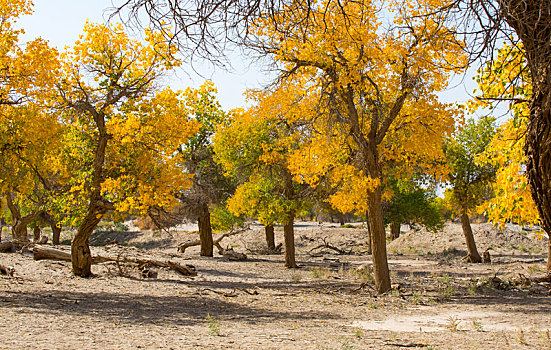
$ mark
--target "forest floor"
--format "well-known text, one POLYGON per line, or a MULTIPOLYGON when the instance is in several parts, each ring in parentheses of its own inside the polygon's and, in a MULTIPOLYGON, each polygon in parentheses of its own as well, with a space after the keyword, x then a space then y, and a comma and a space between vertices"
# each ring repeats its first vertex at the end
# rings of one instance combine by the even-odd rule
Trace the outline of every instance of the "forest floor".
MULTIPOLYGON (((147 231, 141 232, 132 227, 126 232, 99 232, 91 237, 92 253, 113 256, 150 257, 159 260, 171 260, 195 266, 198 276, 188 278, 168 269, 152 268, 158 275, 154 278, 143 278, 136 265, 111 262, 93 265, 94 277, 85 279, 72 276, 69 262, 48 260, 33 261, 32 252, 0 253, 0 264, 14 267, 14 276, 0 276, 0 349, 263 349, 403 349, 410 348, 445 349, 551 349, 551 285, 544 283, 522 283, 526 278, 542 276, 545 268, 545 239, 535 239, 533 232, 512 228, 501 231, 488 224, 474 224, 473 229, 480 253, 490 248, 491 264, 468 264, 462 258, 466 254, 460 224, 447 224, 443 232, 431 233, 423 230, 403 232, 400 238, 387 244, 393 289, 381 297, 374 294, 365 230, 358 227, 341 229, 335 225, 300 222, 296 226, 296 237, 298 269, 283 268, 283 255, 264 255, 263 229, 258 225, 243 233, 224 239, 221 244, 248 255, 246 261, 231 261, 215 253, 215 258, 199 257, 198 247, 189 248, 184 254, 177 253, 176 245, 197 235, 180 230, 170 234, 147 231), (339 254, 329 245, 351 254, 339 254)), ((282 240, 282 228, 276 228, 276 244, 282 240)), ((60 245, 60 249, 69 250, 69 246, 60 245)))

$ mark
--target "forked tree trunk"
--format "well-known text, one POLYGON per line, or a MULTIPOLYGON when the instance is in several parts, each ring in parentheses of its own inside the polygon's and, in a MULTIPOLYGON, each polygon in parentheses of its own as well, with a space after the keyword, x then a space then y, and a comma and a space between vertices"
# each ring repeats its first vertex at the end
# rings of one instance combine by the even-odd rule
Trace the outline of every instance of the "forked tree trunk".
POLYGON ((284 222, 284 234, 285 256, 285 267, 292 268, 296 268, 297 266, 295 258, 295 254, 294 231, 294 213, 289 213, 286 224, 284 222))
POLYGON ((383 219, 382 200, 382 195, 380 185, 371 191, 368 191, 368 224, 371 235, 372 249, 372 257, 375 285, 376 290, 379 294, 387 292, 391 287, 390 277, 387 258, 386 245, 386 233, 383 219))
POLYGON ((26 244, 30 242, 28 238, 27 223, 20 219, 15 219, 12 225, 12 235, 14 242, 22 244, 26 244))
POLYGON ((390 239, 393 240, 397 239, 400 235, 400 229, 401 225, 400 223, 392 222, 390 226, 390 239))
POLYGON ((275 251, 275 239, 274 226, 272 225, 266 225, 265 228, 265 234, 267 246, 268 250, 272 252, 275 251))
POLYGON ((5 195, 7 205, 13 219, 12 228, 12 236, 14 243, 25 244, 29 243, 28 237, 27 226, 34 220, 34 216, 32 214, 22 217, 21 213, 17 204, 13 200, 11 192, 6 192, 5 195))
POLYGON ((30 242, 28 238, 28 225, 38 217, 40 213, 38 212, 34 212, 25 216, 14 219, 14 222, 12 226, 12 235, 14 242, 22 244, 27 244, 30 242))
POLYGON ((71 257, 73 273, 78 276, 83 277, 90 277, 92 274, 91 270, 92 260, 91 252, 89 246, 89 237, 97 226, 101 219, 101 215, 93 205, 90 205, 86 216, 72 240, 71 245, 71 257))
POLYGON ((210 219, 210 213, 208 207, 204 207, 200 213, 198 220, 199 232, 200 240, 201 244, 200 255, 204 256, 213 257, 213 241, 211 224, 210 219))
POLYGON ((467 250, 468 252, 467 261, 473 263, 481 263, 482 259, 477 250, 472 230, 470 223, 469 217, 465 211, 460 216, 461 223, 463 232, 466 240, 467 250))

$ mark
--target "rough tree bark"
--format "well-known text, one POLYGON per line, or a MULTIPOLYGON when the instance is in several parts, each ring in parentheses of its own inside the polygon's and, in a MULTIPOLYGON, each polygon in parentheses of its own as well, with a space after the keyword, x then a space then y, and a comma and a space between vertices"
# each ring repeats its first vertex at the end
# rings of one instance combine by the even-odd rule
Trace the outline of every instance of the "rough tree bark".
POLYGON ((526 168, 532 195, 539 212, 542 227, 549 236, 548 251, 547 272, 551 275, 551 46, 549 42, 551 35, 551 2, 544 0, 535 1, 513 0, 500 0, 499 4, 501 11, 507 22, 515 31, 522 42, 531 76, 533 93, 530 102, 530 113, 526 137, 525 151, 527 158, 526 168))
POLYGON ((5 196, 7 204, 13 219, 12 228, 12 233, 13 241, 17 244, 22 244, 24 245, 29 243, 27 227, 33 221, 40 215, 40 212, 32 212, 24 216, 22 216, 18 206, 13 200, 12 194, 8 192, 5 196))
POLYGON ((272 252, 275 251, 275 241, 274 226, 272 225, 265 225, 265 234, 267 246, 268 250, 272 252))
POLYGON ((94 206, 90 205, 89 209, 84 221, 79 228, 71 243, 71 253, 72 269, 74 274, 81 277, 90 277, 92 274, 91 269, 92 261, 92 257, 89 245, 89 237, 97 226, 101 219, 101 215, 98 215, 97 208, 94 206))
POLYGON ((103 171, 106 149, 109 137, 106 130, 105 115, 101 112, 97 112, 93 106, 88 106, 87 111, 92 114, 95 123, 98 130, 97 145, 94 155, 94 161, 92 171, 91 186, 92 190, 86 216, 80 226, 71 243, 72 270, 75 275, 82 277, 88 277, 92 275, 91 270, 92 260, 89 245, 89 238, 100 221, 103 214, 108 211, 107 206, 101 195, 101 186, 103 179, 103 171))
MULTIPOLYGON (((295 258, 294 225, 294 220, 296 214, 294 210, 289 210, 287 213, 284 224, 284 234, 285 256, 285 267, 292 268, 296 268, 297 266, 295 258)), ((293 186, 292 176, 288 170, 284 170, 282 175, 283 177, 283 191, 284 197, 288 200, 293 200, 295 197, 293 186)))
POLYGON ((390 226, 390 239, 393 240, 399 238, 400 234, 400 227, 401 227, 400 223, 393 222, 390 226))
POLYGON ((482 259, 477 250, 475 242, 474 237, 470 223, 469 217, 464 210, 460 217, 463 232, 466 240, 467 249, 468 253, 467 257, 467 261, 473 263, 481 263, 482 259))
POLYGON ((198 219, 199 233, 201 244, 200 255, 204 256, 213 257, 213 241, 211 224, 210 219, 210 214, 208 206, 204 206, 201 210, 198 219))
POLYGON ((12 235, 14 242, 21 244, 25 244, 30 243, 29 239, 28 238, 28 232, 27 228, 28 222, 25 221, 20 218, 14 218, 14 221, 12 225, 12 235))
MULTIPOLYGON (((542 92, 543 88, 534 93, 530 108, 530 119, 526 136, 526 143, 525 150, 527 157, 527 173, 533 199, 537 206, 542 227, 549 236, 548 245, 547 273, 551 274, 551 86, 542 92)), ((544 74, 551 75, 551 68, 550 66, 544 74)), ((551 76, 549 80, 551 83, 551 76)))
POLYGON ((284 223, 284 234, 285 256, 285 267, 292 268, 296 268, 297 266, 295 258, 295 254, 294 231, 294 218, 295 216, 294 212, 289 212, 286 223, 284 223))
POLYGON ((371 235, 372 249, 372 258, 376 292, 383 293, 391 289, 390 276, 387 259, 386 244, 386 233, 383 219, 382 200, 382 195, 380 185, 374 189, 368 192, 368 224, 371 235))

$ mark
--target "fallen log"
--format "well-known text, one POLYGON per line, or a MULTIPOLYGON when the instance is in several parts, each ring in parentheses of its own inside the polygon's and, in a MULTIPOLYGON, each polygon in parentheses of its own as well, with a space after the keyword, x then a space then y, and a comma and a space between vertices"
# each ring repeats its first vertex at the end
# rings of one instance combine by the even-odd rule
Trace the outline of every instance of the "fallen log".
MULTIPOLYGON (((97 255, 92 257, 92 263, 119 262, 142 264, 148 264, 159 267, 164 267, 172 269, 186 276, 196 276, 197 273, 192 265, 183 265, 173 261, 162 261, 149 259, 129 257, 114 257, 97 255)), ((49 259, 58 260, 71 261, 71 254, 65 251, 53 248, 35 245, 33 249, 33 254, 34 260, 49 259)))
MULTIPOLYGON (((213 241, 213 245, 216 246, 220 255, 224 255, 224 251, 225 251, 222 247, 220 243, 224 238, 239 234, 248 230, 250 228, 247 226, 236 230, 232 230, 228 232, 223 234, 219 237, 217 238, 213 241)), ((202 243, 201 242, 200 240, 191 240, 193 241, 188 241, 181 243, 178 247, 178 252, 183 253, 184 253, 187 248, 194 246, 198 246, 202 243)))
POLYGON ((353 252, 352 248, 348 251, 343 250, 334 246, 333 246, 326 242, 325 237, 323 240, 323 244, 317 246, 309 250, 309 254, 318 249, 329 249, 334 251, 339 254, 344 255, 351 255, 353 252))

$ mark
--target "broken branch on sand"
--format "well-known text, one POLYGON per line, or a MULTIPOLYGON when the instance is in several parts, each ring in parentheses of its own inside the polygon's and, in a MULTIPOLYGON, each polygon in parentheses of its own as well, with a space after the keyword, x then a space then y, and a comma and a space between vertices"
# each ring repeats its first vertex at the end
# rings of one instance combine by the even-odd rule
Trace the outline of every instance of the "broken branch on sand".
MULTIPOLYGON (((92 257, 92 263, 116 262, 120 262, 142 264, 150 264, 154 266, 169 268, 178 272, 186 276, 196 276, 197 274, 194 267, 190 265, 184 265, 171 261, 163 261, 130 257, 113 257, 96 255, 92 257)), ((71 261, 71 254, 62 250, 36 245, 33 247, 33 254, 34 260, 49 259, 58 260, 71 261)))
POLYGON ((329 249, 334 251, 342 255, 351 255, 353 252, 353 250, 346 251, 331 245, 328 243, 327 242, 325 238, 323 238, 323 244, 317 246, 311 249, 310 248, 309 254, 318 249, 329 249))

